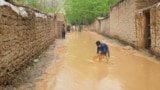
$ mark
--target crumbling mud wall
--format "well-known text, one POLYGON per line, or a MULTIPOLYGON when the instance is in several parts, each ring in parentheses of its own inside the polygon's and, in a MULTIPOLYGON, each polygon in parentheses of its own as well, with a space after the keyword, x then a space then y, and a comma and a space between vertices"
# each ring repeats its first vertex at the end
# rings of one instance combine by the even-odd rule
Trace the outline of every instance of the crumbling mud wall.
POLYGON ((95 31, 101 34, 109 36, 110 34, 110 19, 108 18, 100 20, 98 20, 98 19, 94 21, 94 23, 88 26, 89 30, 95 31))
POLYGON ((145 49, 147 39, 146 41, 146 39, 150 38, 151 42, 150 44, 151 44, 150 50, 157 56, 160 56, 160 24, 159 26, 160 20, 160 7, 158 3, 153 5, 152 5, 142 9, 137 10, 136 16, 136 20, 137 36, 137 42, 138 40, 137 46, 140 48, 145 49), (150 30, 149 34, 151 35, 150 37, 146 37, 147 33, 146 35, 147 31, 146 32, 147 28, 147 23, 146 12, 151 16, 148 18, 149 20, 150 21, 148 26, 150 26, 150 30))
POLYGON ((85 26, 88 30, 99 32, 99 29, 98 31, 99 27, 99 23, 98 20, 95 20, 92 24, 85 26))
POLYGON ((137 36, 137 44, 138 48, 145 49, 145 40, 146 42, 145 37, 145 33, 146 29, 145 31, 146 27, 145 29, 146 23, 145 24, 146 20, 146 19, 144 14, 142 13, 138 13, 136 16, 136 22, 137 36))
POLYGON ((107 18, 105 19, 100 21, 100 25, 99 23, 100 29, 99 28, 100 32, 101 33, 105 35, 109 35, 110 31, 110 21, 109 20, 111 19, 107 18))
POLYGON ((60 25, 65 22, 59 21, 58 21, 53 17, 32 9, 18 6, 15 6, 3 0, 1 0, 0 3, 0 85, 5 84, 5 85, 10 83, 12 79, 16 76, 19 71, 25 67, 29 63, 47 47, 57 38, 60 36, 60 25))
POLYGON ((137 41, 136 40, 136 35, 135 14, 136 9, 135 2, 134 0, 123 0, 121 1, 112 7, 111 11, 110 12, 110 34, 111 36, 126 42, 130 44, 135 46, 137 41))
POLYGON ((152 7, 150 11, 151 15, 151 50, 153 51, 155 55, 160 56, 160 9, 159 4, 157 7, 157 5, 153 7, 152 7))
POLYGON ((160 0, 135 0, 136 2, 136 7, 137 9, 141 9, 155 4, 159 2, 160 2, 160 0))

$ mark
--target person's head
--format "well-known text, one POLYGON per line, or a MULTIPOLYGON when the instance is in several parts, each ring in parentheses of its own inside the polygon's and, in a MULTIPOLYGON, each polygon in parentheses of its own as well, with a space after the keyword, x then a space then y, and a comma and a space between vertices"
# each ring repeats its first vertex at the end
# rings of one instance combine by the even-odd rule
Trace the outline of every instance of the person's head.
POLYGON ((65 27, 65 24, 62 24, 62 27, 65 27))
POLYGON ((101 43, 100 41, 96 41, 96 45, 99 47, 101 43))

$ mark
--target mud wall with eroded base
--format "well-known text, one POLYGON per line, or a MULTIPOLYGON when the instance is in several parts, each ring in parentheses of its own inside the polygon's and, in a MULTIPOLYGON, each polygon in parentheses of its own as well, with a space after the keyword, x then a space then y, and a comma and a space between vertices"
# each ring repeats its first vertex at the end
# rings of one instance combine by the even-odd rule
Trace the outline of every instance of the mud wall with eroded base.
POLYGON ((0 7, 0 85, 5 83, 5 85, 9 84, 14 77, 18 74, 21 69, 25 68, 28 63, 32 62, 33 59, 38 55, 55 40, 55 39, 60 37, 60 27, 62 23, 65 23, 62 21, 58 21, 53 17, 37 11, 33 10, 34 9, 18 6, 16 6, 4 1, 2 1, 0 7))

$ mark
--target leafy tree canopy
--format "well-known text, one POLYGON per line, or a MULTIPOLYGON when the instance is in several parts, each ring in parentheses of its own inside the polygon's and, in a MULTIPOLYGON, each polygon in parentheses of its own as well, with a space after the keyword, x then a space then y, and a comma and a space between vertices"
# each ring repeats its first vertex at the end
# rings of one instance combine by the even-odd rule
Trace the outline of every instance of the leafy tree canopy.
POLYGON ((80 24, 85 23, 85 24, 93 22, 95 18, 99 17, 97 16, 101 16, 105 17, 108 16, 109 10, 110 12, 110 7, 114 4, 120 0, 67 0, 65 4, 64 10, 65 8, 66 17, 69 23, 74 24, 80 24))

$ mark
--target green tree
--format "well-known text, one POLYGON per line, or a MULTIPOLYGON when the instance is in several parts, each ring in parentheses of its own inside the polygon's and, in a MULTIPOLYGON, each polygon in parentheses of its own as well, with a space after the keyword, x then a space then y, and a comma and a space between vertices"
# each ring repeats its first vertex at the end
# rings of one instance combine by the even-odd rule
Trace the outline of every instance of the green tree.
POLYGON ((108 16, 109 10, 110 12, 110 7, 114 4, 120 0, 67 0, 65 4, 65 9, 66 17, 68 21, 69 22, 73 24, 75 23, 77 24, 86 23, 90 23, 94 21, 94 19, 98 17, 98 16, 102 16, 104 17, 108 16))

